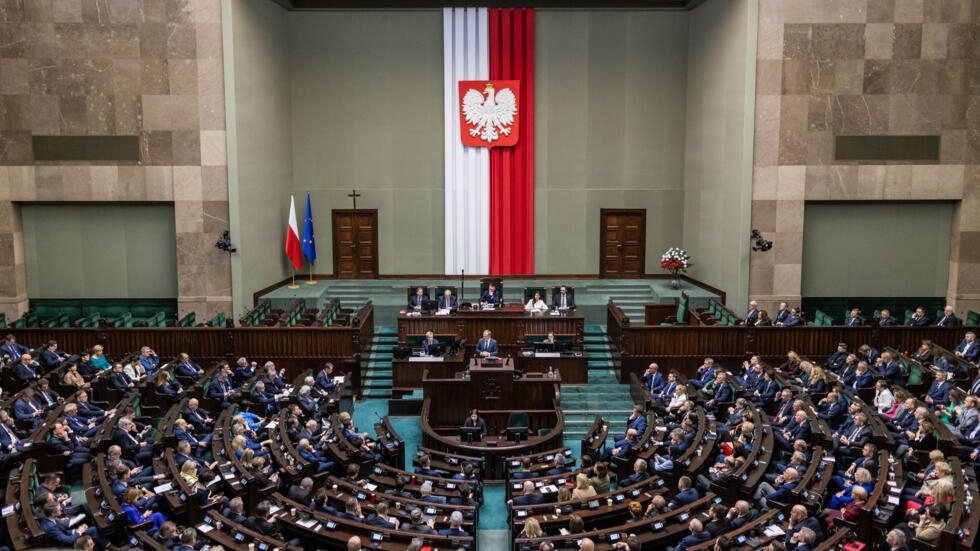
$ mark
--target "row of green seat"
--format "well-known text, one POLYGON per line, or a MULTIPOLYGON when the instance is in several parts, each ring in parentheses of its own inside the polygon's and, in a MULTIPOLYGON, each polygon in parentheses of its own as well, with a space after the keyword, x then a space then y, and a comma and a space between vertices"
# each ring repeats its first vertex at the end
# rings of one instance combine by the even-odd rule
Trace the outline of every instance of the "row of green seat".
MULTIPOLYGON (((686 313, 688 306, 688 295, 682 292, 680 297, 677 301, 677 310, 672 321, 663 322, 659 325, 663 326, 682 325, 687 325, 686 319, 687 319, 686 313)), ((670 320, 669 316, 667 319, 670 320)))
POLYGON ((255 327, 259 325, 266 315, 268 315, 271 310, 271 303, 269 300, 265 300, 258 305, 241 320, 241 325, 247 327, 255 327))
POLYGON ((737 324, 737 319, 731 311, 730 311, 723 305, 712 297, 708 299, 708 308, 702 312, 702 315, 715 320, 716 324, 733 326, 737 324))
POLYGON ((281 324, 287 327, 294 327, 305 311, 305 301, 299 300, 290 311, 285 314, 281 324))
POLYGON ((814 321, 808 322, 807 323, 808 326, 830 326, 834 325, 834 320, 829 316, 823 312, 819 310, 817 310, 814 317, 814 321))

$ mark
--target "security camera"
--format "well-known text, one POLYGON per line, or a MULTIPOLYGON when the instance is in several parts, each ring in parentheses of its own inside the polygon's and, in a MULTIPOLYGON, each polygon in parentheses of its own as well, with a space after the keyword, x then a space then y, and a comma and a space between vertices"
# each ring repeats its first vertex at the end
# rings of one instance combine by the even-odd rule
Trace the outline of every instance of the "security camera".
POLYGON ((238 252, 231 242, 230 235, 229 231, 225 230, 222 234, 218 241, 215 243, 215 247, 220 250, 230 253, 238 252))

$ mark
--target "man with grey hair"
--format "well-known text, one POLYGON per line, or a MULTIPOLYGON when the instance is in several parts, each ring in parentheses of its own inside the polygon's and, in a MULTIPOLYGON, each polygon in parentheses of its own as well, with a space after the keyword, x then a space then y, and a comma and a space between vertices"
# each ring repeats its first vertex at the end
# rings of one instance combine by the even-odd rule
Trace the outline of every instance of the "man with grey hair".
POLYGON ((886 542, 889 546, 889 551, 908 551, 906 545, 907 539, 906 535, 901 530, 893 529, 886 534, 886 542))
POLYGON ((305 477, 300 481, 299 485, 291 485, 287 492, 287 497, 292 500, 303 504, 309 506, 312 501, 310 493, 313 487, 313 480, 309 477, 305 477))
POLYGON ((421 344, 422 354, 425 355, 430 355, 430 350, 435 353, 434 347, 439 344, 439 341, 434 338, 434 333, 431 331, 427 331, 424 339, 421 344))
POLYGON ((450 517, 450 528, 444 529, 438 531, 439 535, 446 536, 464 537, 468 535, 461 527, 463 519, 461 511, 453 511, 450 517))
POLYGON ((446 496, 440 496, 432 495, 433 489, 431 482, 425 481, 420 488, 420 495, 419 500, 438 504, 446 504, 446 496))
POLYGON ((671 551, 684 551, 692 547, 694 547, 711 539, 711 535, 708 531, 704 530, 703 524, 701 520, 694 518, 689 523, 688 527, 690 534, 682 539, 680 543, 673 547, 671 551))
POLYGON ((228 502, 228 506, 223 510, 223 515, 233 521, 240 524, 245 521, 246 517, 243 512, 244 508, 244 504, 241 497, 234 497, 228 502))
POLYGON ((641 458, 637 458, 634 463, 634 473, 628 477, 624 478, 619 486, 624 487, 639 483, 650 477, 648 470, 648 465, 647 461, 641 458))
POLYGON ((807 527, 801 527, 794 535, 791 541, 795 541, 798 545, 796 549, 800 549, 802 546, 806 546, 806 550, 810 548, 816 539, 816 533, 811 529, 807 527))
POLYGON ((434 519, 423 520, 422 508, 416 508, 411 511, 410 516, 411 523, 407 525, 402 524, 402 530, 427 534, 434 534, 434 519))
POLYGON ((770 500, 780 503, 787 503, 792 490, 796 487, 799 476, 799 472, 794 468, 788 467, 782 474, 778 476, 773 484, 766 482, 762 482, 754 494, 753 499, 762 503, 764 507, 769 507, 768 502, 770 500))
POLYGON ((528 505, 536 505, 544 502, 544 496, 536 490, 535 484, 528 480, 523 483, 523 494, 515 497, 508 501, 508 510, 513 505, 521 506, 528 505))
POLYGON ((700 390, 715 378, 714 360, 711 358, 705 358, 702 366, 697 369, 694 378, 689 379, 689 383, 700 390))
POLYGON ((962 358, 968 361, 976 363, 980 357, 980 345, 978 345, 975 332, 971 331, 965 332, 965 337, 955 349, 954 354, 958 357, 962 358))
POLYGON ((410 543, 406 549, 406 551, 421 551, 424 541, 419 538, 413 538, 410 543))
POLYGON ((362 549, 361 541, 359 537, 355 535, 350 538, 347 543, 347 551, 361 551, 362 549))

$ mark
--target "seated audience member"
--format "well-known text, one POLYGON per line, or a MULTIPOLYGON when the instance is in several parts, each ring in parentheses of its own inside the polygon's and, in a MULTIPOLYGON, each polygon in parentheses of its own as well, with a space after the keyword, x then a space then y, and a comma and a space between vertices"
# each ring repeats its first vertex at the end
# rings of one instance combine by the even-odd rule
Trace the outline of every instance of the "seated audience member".
POLYGON ((479 416, 478 410, 474 409, 463 423, 463 427, 480 427, 482 436, 487 436, 488 432, 486 424, 484 419, 479 416))
POLYGON ((117 362, 113 366, 108 380, 110 388, 116 389, 124 392, 128 392, 136 386, 134 381, 128 374, 124 372, 123 365, 117 362))
POLYGON ((196 381, 204 374, 204 370, 196 363, 192 361, 187 353, 183 352, 179 354, 178 361, 174 369, 175 376, 184 377, 196 381))
POLYGON ((935 379, 931 385, 926 396, 923 400, 925 403, 933 407, 947 405, 949 402, 949 395, 953 385, 947 379, 947 372, 939 371, 934 374, 935 379))
POLYGON ((59 349, 56 341, 50 340, 41 354, 40 364, 47 370, 53 369, 69 359, 70 355, 59 349))
POLYGON ((142 492, 138 489, 134 488, 129 488, 125 492, 121 506, 130 525, 136 525, 148 520, 152 522, 153 529, 159 529, 162 524, 167 521, 166 517, 160 513, 147 510, 142 512, 136 505, 142 496, 142 492))
POLYGON ((518 506, 533 505, 539 504, 544 502, 544 496, 540 493, 537 490, 534 483, 530 481, 525 481, 523 484, 523 493, 516 496, 507 502, 509 507, 512 505, 518 506))
POLYGON ((703 388, 709 383, 714 380, 715 375, 714 362, 713 358, 705 358, 703 364, 697 369, 693 378, 689 379, 688 383, 700 390, 703 388))
POLYGON ((0 347, 0 363, 8 361, 15 361, 30 353, 30 348, 16 342, 16 336, 9 334, 5 337, 4 342, 0 347))
MULTIPOLYGON (((630 416, 626 421, 626 426, 627 430, 631 429, 635 430, 638 434, 643 434, 646 430, 648 421, 645 409, 642 405, 635 405, 630 416)), ((626 436, 625 432, 614 436, 613 440, 615 445, 624 440, 625 440, 626 436)))
POLYGON ((727 373, 723 371, 719 371, 716 376, 714 387, 714 392, 713 397, 705 402, 704 408, 712 412, 717 412, 719 405, 732 401, 733 391, 727 379, 727 373))
POLYGON ((682 385, 678 384, 676 373, 672 372, 667 374, 667 380, 661 390, 653 396, 660 409, 666 408, 669 403, 673 400, 677 388, 682 385))
POLYGON ((976 363, 980 354, 980 344, 977 343, 976 334, 972 331, 970 331, 965 334, 964 340, 955 348, 954 354, 958 357, 962 358, 968 361, 976 363))
POLYGON ((688 524, 688 529, 690 534, 686 536, 675 546, 670 551, 685 551, 690 548, 697 546, 710 540, 712 537, 711 533, 704 529, 702 521, 697 518, 692 518, 688 524))
POLYGON ((73 528, 69 528, 69 519, 64 518, 61 504, 55 500, 46 503, 43 507, 43 518, 39 519, 39 527, 51 541, 61 546, 72 546, 79 538, 87 536, 100 543, 99 548, 103 547, 96 527, 91 527, 83 523, 73 528))
POLYGON ((147 375, 152 375, 156 370, 159 364, 159 359, 156 353, 148 346, 143 346, 139 356, 139 361, 147 375))
MULTIPOLYGON (((375 507, 375 513, 369 516, 366 521, 368 524, 382 528, 394 530, 398 529, 400 522, 397 518, 392 517, 388 515, 389 506, 387 501, 381 500, 375 507)), ((460 513, 460 524, 462 521, 462 516, 460 513)), ((453 514, 459 514, 455 510, 453 514)), ((462 535, 466 535, 464 531, 462 535)))
POLYGON ((770 502, 787 503, 791 492, 795 488, 799 476, 797 471, 792 468, 788 468, 776 479, 774 485, 767 482, 761 482, 754 495, 753 499, 763 504, 764 507, 770 507, 770 502))
POLYGON ((91 383, 85 381, 84 377, 78 372, 78 364, 70 364, 67 369, 63 381, 67 385, 75 387, 76 389, 87 388, 91 388, 91 383))
POLYGON ((271 502, 264 500, 256 504, 255 515, 248 517, 242 525, 260 534, 282 541, 286 540, 275 521, 275 517, 271 514, 271 502))
POLYGON ((15 378, 23 383, 28 384, 40 379, 43 368, 37 361, 33 360, 30 354, 25 353, 20 357, 20 361, 16 362, 13 367, 13 374, 15 378))
POLYGON ((130 363, 124 365, 123 371, 134 383, 138 384, 147 379, 148 374, 144 365, 140 361, 141 356, 135 356, 130 361, 130 363))
POLYGON ((685 475, 680 477, 678 481, 678 493, 668 502, 668 510, 673 510, 697 501, 700 497, 696 489, 692 487, 692 483, 691 478, 685 475))
POLYGON ((778 321, 773 325, 778 326, 787 327, 799 325, 801 323, 801 319, 798 308, 791 308, 783 319, 783 321, 778 321))
POLYGON ((184 391, 182 385, 177 379, 171 378, 170 372, 164 369, 159 375, 156 384, 156 388, 159 393, 174 397, 182 397, 184 391))
POLYGON ((651 363, 641 378, 645 389, 651 393, 651 395, 656 395, 667 385, 662 375, 659 371, 659 366, 655 363, 651 363))
POLYGON ((46 448, 48 453, 54 455, 63 455, 67 457, 67 463, 66 468, 69 472, 73 472, 80 467, 91 460, 90 452, 87 442, 87 438, 78 436, 73 433, 68 432, 66 426, 60 421, 56 421, 51 430, 51 435, 48 440, 46 448))

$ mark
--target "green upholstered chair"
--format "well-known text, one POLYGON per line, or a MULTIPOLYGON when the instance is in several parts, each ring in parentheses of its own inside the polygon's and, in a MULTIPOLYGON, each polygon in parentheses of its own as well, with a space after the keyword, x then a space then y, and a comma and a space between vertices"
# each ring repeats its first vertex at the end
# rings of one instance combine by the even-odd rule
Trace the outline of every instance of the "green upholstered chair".
POLYGON ((529 427, 529 415, 525 412, 511 412, 509 415, 507 427, 529 427))

